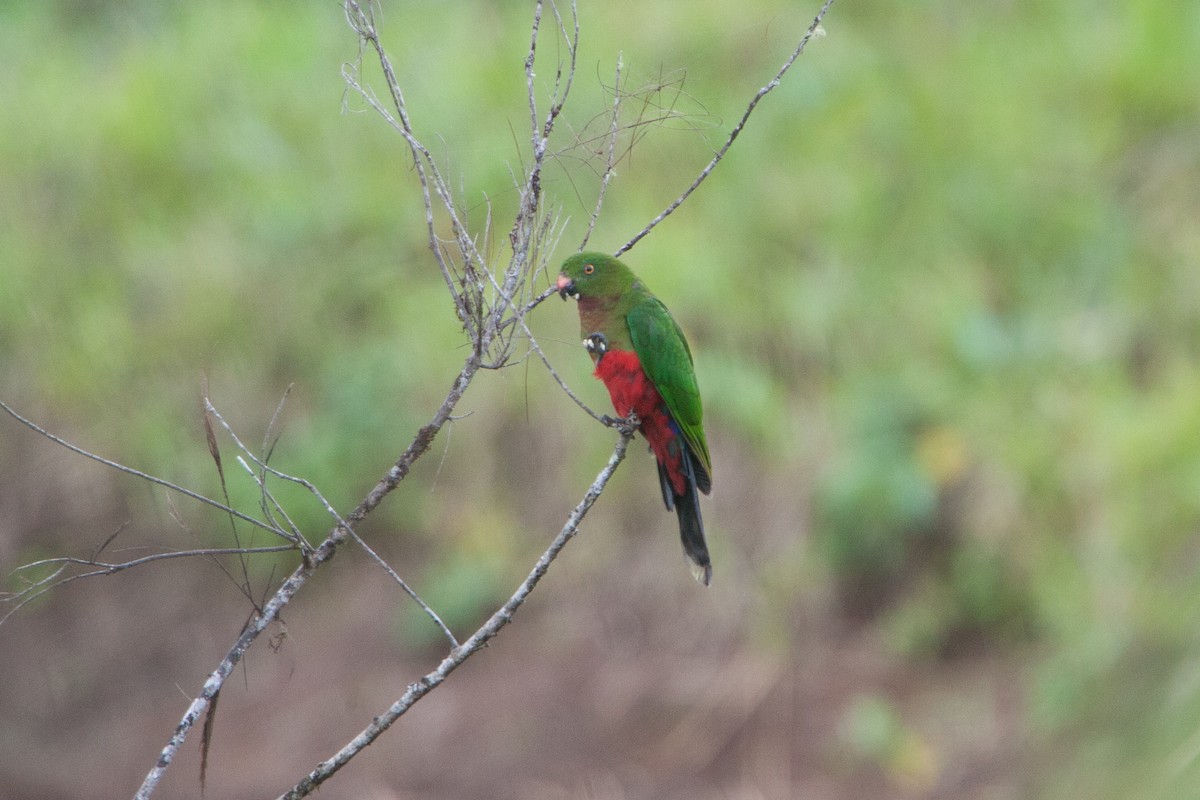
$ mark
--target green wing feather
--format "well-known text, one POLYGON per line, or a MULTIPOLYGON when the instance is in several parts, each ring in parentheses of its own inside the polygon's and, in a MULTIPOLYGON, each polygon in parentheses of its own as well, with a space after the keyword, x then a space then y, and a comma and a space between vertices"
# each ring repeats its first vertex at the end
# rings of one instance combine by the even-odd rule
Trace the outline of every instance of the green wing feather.
POLYGON ((711 463, 702 423, 702 406, 690 349, 680 328, 661 301, 648 293, 629 310, 626 317, 634 349, 645 372, 662 396, 669 412, 677 424, 696 459, 694 463, 698 467, 697 482, 706 494, 710 483, 711 463))

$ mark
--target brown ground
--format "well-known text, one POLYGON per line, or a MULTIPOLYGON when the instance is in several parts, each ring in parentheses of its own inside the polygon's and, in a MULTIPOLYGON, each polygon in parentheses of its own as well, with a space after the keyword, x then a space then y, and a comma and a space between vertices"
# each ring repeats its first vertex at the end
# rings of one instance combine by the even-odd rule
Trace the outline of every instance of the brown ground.
MULTIPOLYGON (((731 508, 758 508, 743 524, 744 538, 719 547, 715 586, 707 592, 690 580, 672 537, 637 535, 638 520, 649 512, 669 530, 670 519, 653 511, 656 496, 618 503, 607 496, 511 626, 315 795, 327 800, 342 798, 644 798, 976 798, 1000 800, 1026 796, 1020 674, 1014 662, 968 642, 955 655, 914 664, 891 653, 870 621, 848 621, 821 589, 797 590, 785 605, 758 580, 796 535, 786 502, 770 506, 743 502, 751 491, 788 498, 785 486, 740 485, 732 477, 723 488, 731 508), (890 711, 894 730, 880 738, 869 733, 881 707, 890 711)), ((248 610, 232 583, 214 566, 193 560, 73 583, 0 628, 0 796, 28 800, 131 796, 202 682, 236 636, 248 610)), ((414 652, 395 621, 406 601, 362 555, 347 550, 286 610, 286 634, 275 651, 260 642, 222 694, 209 770, 208 798, 273 798, 346 742, 442 657, 436 641, 414 652)), ((72 532, 93 543, 124 520, 121 500, 95 488, 82 505, 108 507, 111 523, 99 526, 74 504, 50 502, 54 487, 16 493, 0 490, 4 522, 0 547, 6 573, 18 546, 50 531, 64 548, 72 532)), ((191 736, 156 797, 198 798, 199 736, 191 736)), ((81 471, 82 487, 111 484, 94 472, 28 441, 23 457, 51 459, 51 468, 81 471)), ((727 532, 735 522, 714 502, 709 527, 727 532)), ((529 533, 529 552, 553 534, 529 533)), ((121 536, 158 536, 152 529, 121 536)))

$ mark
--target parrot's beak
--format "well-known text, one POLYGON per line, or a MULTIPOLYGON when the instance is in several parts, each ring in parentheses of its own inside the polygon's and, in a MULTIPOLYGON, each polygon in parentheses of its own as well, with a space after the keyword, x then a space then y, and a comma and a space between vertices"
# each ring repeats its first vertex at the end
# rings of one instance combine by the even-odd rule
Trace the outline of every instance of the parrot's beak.
POLYGON ((582 341, 583 345, 598 365, 607 352, 608 346, 606 337, 601 333, 597 332, 590 335, 582 341))
POLYGON ((561 298, 565 301, 568 296, 578 297, 575 286, 574 281, 565 275, 559 275, 556 284, 557 290, 561 298))

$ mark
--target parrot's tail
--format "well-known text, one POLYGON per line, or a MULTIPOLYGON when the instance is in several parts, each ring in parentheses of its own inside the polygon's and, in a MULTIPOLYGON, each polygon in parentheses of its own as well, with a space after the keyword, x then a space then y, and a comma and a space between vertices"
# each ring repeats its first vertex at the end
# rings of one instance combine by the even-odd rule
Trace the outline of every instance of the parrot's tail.
POLYGON ((712 567, 709 553, 707 548, 698 500, 698 493, 694 486, 690 486, 686 495, 676 498, 676 512, 678 517, 683 548, 685 553, 691 564, 693 576, 706 586, 710 585, 712 576, 712 567))
POLYGON ((686 478, 685 492, 681 495, 674 492, 662 463, 658 464, 661 485, 668 510, 674 509, 678 518, 683 551, 690 562, 693 576, 707 587, 711 584, 712 570, 710 555, 707 547, 699 504, 699 493, 690 458, 685 454, 683 461, 686 478))

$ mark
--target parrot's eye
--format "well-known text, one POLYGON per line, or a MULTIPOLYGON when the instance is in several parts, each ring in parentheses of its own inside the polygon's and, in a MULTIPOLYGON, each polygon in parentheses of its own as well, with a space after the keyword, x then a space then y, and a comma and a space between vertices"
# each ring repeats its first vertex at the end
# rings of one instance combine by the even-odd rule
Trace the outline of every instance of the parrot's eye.
POLYGON ((594 273, 595 269, 593 264, 588 263, 584 265, 583 269, 584 275, 590 275, 594 273))

